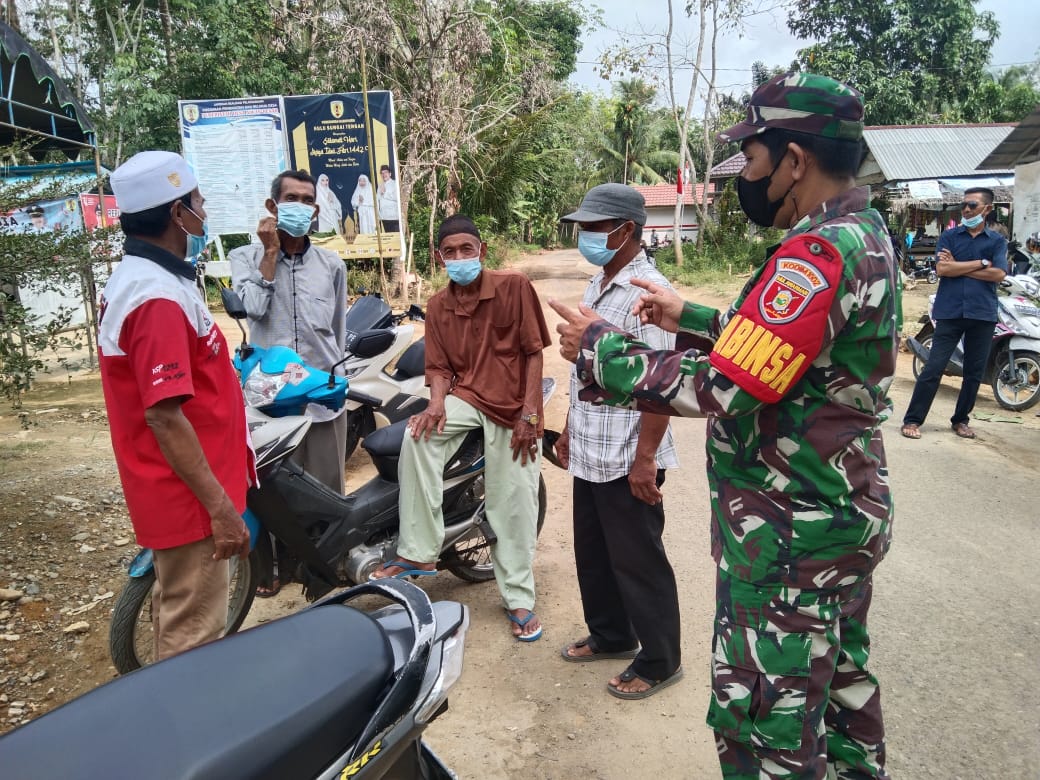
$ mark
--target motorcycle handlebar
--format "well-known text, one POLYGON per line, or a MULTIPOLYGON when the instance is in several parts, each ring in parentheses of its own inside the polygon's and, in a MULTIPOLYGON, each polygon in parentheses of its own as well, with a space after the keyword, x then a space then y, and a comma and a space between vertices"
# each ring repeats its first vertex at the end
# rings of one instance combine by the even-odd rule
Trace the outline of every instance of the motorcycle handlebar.
POLYGON ((375 408, 380 408, 382 405, 382 401, 374 396, 358 391, 350 389, 349 385, 346 394, 347 401, 348 400, 354 401, 375 408))

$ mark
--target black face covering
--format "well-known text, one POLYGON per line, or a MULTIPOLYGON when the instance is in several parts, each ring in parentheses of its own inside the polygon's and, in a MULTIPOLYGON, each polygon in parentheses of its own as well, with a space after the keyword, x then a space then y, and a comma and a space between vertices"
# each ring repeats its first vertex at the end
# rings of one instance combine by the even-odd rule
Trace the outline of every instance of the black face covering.
POLYGON ((737 178, 736 188, 740 205, 743 210, 752 222, 762 227, 773 227, 775 217, 788 193, 773 202, 768 199, 767 191, 771 183, 771 178, 779 167, 784 157, 782 157, 767 176, 754 180, 748 180, 741 176, 737 178))

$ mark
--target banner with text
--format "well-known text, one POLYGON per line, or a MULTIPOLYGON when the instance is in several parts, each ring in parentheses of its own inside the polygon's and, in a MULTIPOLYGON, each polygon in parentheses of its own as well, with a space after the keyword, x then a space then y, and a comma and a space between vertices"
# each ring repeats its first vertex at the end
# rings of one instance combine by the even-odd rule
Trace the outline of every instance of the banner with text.
POLYGON ((205 198, 209 230, 212 235, 239 233, 255 233, 260 218, 268 214, 264 205, 270 194, 270 185, 275 176, 290 167, 286 150, 281 98, 277 96, 232 99, 184 101, 178 102, 183 154, 198 178, 200 191, 205 198))
POLYGON ((389 91, 369 91, 368 100, 371 123, 371 139, 366 131, 363 93, 351 93, 305 96, 287 96, 283 98, 290 160, 292 167, 309 171, 317 180, 318 232, 334 231, 346 239, 345 246, 353 248, 347 254, 362 254, 361 248, 376 244, 377 221, 382 240, 396 251, 384 252, 395 255, 404 249, 399 221, 400 208, 397 181, 398 164, 395 145, 393 99, 389 91), (368 155, 371 144, 374 167, 368 155))

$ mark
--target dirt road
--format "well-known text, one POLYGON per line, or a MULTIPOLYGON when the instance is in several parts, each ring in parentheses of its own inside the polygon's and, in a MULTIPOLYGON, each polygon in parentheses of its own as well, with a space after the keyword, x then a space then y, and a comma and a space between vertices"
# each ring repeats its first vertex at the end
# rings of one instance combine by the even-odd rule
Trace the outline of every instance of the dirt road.
MULTIPOLYGON (((896 412, 885 431, 897 510, 894 550, 878 571, 872 615, 873 665, 882 682, 893 778, 1035 778, 1040 776, 1040 705, 1033 693, 1040 681, 1034 650, 1040 637, 1040 590, 1035 575, 1040 541, 1035 496, 1040 464, 1040 418, 1000 411, 984 387, 976 411, 996 417, 975 422, 979 440, 962 441, 947 430, 958 382, 946 379, 919 442, 898 437, 898 421, 913 387, 909 355, 902 355, 893 394, 896 412)), ((526 646, 512 640, 494 583, 474 587, 445 574, 423 585, 432 597, 462 600, 473 610, 464 676, 450 698, 450 708, 427 732, 432 746, 464 778, 718 778, 712 734, 705 725, 713 572, 709 554, 703 420, 675 421, 682 466, 670 474, 664 489, 667 518, 666 542, 677 573, 683 614, 685 680, 646 701, 624 702, 608 696, 603 685, 624 663, 567 664, 557 656, 561 644, 584 635, 571 551, 569 477, 546 463, 549 509, 535 564, 544 640, 526 646)), ((21 603, 0 603, 0 731, 27 720, 112 677, 105 644, 111 592, 122 584, 126 562, 134 550, 118 489, 97 380, 89 378, 49 386, 30 397, 24 417, 0 410, 0 585, 36 594, 21 603), (81 633, 63 631, 77 621, 89 624, 81 633)), ((527 257, 520 264, 543 296, 576 304, 593 269, 573 251, 527 257)), ((545 352, 546 373, 558 379, 558 392, 546 411, 548 427, 560 428, 566 415, 568 366, 553 348, 545 352)), ((304 605, 293 585, 275 599, 259 603, 252 618, 273 617, 304 605)), ((923 309, 930 288, 924 285, 907 296, 908 323, 923 309)), ((732 291, 685 290, 689 298, 722 306, 732 291)), ((363 458, 351 463, 351 484, 364 477, 363 458)))

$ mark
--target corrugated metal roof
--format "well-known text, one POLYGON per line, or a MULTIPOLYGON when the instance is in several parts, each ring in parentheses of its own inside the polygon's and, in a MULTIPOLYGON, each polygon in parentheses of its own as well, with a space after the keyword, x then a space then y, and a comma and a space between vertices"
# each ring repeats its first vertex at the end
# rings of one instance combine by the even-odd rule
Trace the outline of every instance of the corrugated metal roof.
POLYGON ((859 182, 864 183, 876 183, 884 181, 902 181, 1012 172, 1009 168, 977 169, 981 162, 1012 132, 1015 123, 983 125, 938 125, 867 127, 864 131, 864 139, 868 148, 868 158, 860 169, 859 182))
POLYGON ((980 164, 980 168, 992 168, 1000 166, 1014 166, 1034 162, 1040 159, 1040 105, 1035 110, 1024 118, 1018 125, 980 164))

